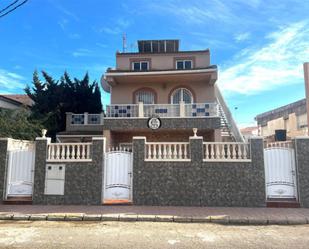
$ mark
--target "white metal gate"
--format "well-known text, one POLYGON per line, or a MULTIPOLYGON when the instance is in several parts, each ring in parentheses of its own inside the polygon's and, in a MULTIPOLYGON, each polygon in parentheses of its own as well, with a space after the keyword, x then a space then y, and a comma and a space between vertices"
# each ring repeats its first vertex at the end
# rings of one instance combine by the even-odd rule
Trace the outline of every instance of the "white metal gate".
POLYGON ((297 198, 296 170, 295 163, 295 159, 294 150, 291 142, 278 142, 269 144, 264 150, 265 169, 266 185, 266 190, 267 198, 297 198))
POLYGON ((8 147, 8 156, 7 179, 7 186, 6 197, 31 197, 33 190, 34 171, 35 159, 35 150, 34 143, 29 141, 9 140, 8 147))
POLYGON ((118 203, 128 203, 132 201, 132 152, 124 151, 112 151, 105 153, 104 173, 103 192, 103 203, 107 204, 118 203))

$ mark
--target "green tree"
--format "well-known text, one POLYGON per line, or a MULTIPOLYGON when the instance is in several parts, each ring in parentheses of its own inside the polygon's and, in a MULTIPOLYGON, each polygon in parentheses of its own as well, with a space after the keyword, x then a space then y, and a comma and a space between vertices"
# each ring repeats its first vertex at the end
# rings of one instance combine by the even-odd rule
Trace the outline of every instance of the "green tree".
POLYGON ((37 137, 41 136, 41 131, 43 127, 37 122, 31 121, 30 116, 30 112, 23 108, 16 110, 8 110, 4 109, 0 110, 0 137, 8 137, 16 139, 33 140, 37 137))
POLYGON ((97 82, 90 83, 89 76, 87 72, 82 80, 75 78, 72 80, 67 72, 64 72, 63 76, 57 81, 44 71, 42 71, 44 82, 39 79, 38 73, 36 70, 33 75, 33 87, 31 88, 28 86, 25 90, 28 96, 34 101, 34 105, 30 108, 32 113, 31 117, 33 120, 37 120, 48 130, 47 134, 53 138, 55 138, 57 132, 65 130, 66 112, 81 113, 85 112, 94 113, 99 113, 102 111, 101 96, 99 87, 97 82))

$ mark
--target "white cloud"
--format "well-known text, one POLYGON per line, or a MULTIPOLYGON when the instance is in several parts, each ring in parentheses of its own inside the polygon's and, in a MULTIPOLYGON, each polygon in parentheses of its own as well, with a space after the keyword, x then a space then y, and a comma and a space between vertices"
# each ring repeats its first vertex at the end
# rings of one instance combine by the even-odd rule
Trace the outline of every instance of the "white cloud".
POLYGON ((308 20, 302 22, 294 23, 288 26, 280 28, 278 31, 271 33, 266 36, 267 42, 265 45, 259 48, 247 48, 235 56, 234 60, 230 62, 228 66, 223 66, 219 71, 219 79, 218 83, 223 91, 228 92, 246 94, 254 94, 259 92, 276 88, 284 85, 300 83, 303 79, 302 63, 309 59, 309 54, 304 52, 309 50, 309 31, 308 20))
POLYGON ((130 19, 118 18, 115 22, 114 20, 112 27, 109 27, 105 26, 101 28, 94 30, 100 33, 104 32, 105 33, 113 35, 118 35, 126 31, 127 28, 131 25, 132 25, 132 21, 128 20, 130 19))
POLYGON ((251 34, 249 32, 245 32, 243 33, 239 33, 234 36, 234 38, 236 42, 240 42, 245 41, 251 38, 251 34))
POLYGON ((180 18, 182 22, 185 22, 189 24, 203 24, 209 20, 218 22, 219 21, 226 22, 226 23, 239 18, 235 15, 234 15, 228 5, 219 0, 208 0, 206 5, 204 1, 189 1, 187 5, 185 5, 176 0, 173 0, 168 2, 166 0, 164 3, 160 1, 158 2, 152 2, 149 6, 150 9, 158 11, 162 13, 166 12, 169 14, 174 15, 180 18))
POLYGON ((64 18, 59 21, 58 22, 59 27, 60 26, 62 30, 66 30, 65 29, 68 23, 68 20, 64 18))
POLYGON ((12 72, 2 69, 0 69, 0 84, 1 92, 10 92, 17 89, 22 89, 26 86, 21 82, 25 79, 22 76, 12 72))
POLYGON ((77 51, 72 52, 72 55, 75 57, 82 57, 89 56, 93 56, 93 51, 88 49, 80 48, 76 50, 77 51))

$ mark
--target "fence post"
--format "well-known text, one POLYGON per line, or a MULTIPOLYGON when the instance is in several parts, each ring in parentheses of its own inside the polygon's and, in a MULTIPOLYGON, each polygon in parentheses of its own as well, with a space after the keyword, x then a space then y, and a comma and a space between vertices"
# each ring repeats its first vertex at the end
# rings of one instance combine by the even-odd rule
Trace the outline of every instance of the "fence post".
POLYGON ((47 147, 51 140, 52 139, 48 138, 38 137, 37 139, 36 137, 35 152, 35 160, 34 175, 33 192, 32 201, 33 199, 33 204, 43 204, 45 199, 44 196, 46 167, 47 151, 47 147))
POLYGON ((189 138, 190 142, 190 156, 191 162, 199 163, 199 164, 203 162, 203 137, 201 136, 192 136, 189 138))
POLYGON ((140 175, 142 172, 144 164, 145 154, 145 149, 146 137, 133 137, 133 189, 133 203, 137 205, 142 204, 144 204, 142 202, 144 198, 142 197, 143 193, 143 181, 146 179, 141 179, 140 175))
POLYGON ((7 160, 8 142, 9 138, 0 138, 0 204, 5 198, 5 190, 6 186, 5 186, 7 181, 6 179, 6 175, 7 169, 6 171, 7 164, 7 160))
POLYGON ((303 208, 308 208, 309 206, 309 137, 296 137, 294 140, 295 153, 296 167, 296 178, 298 189, 298 194, 300 206, 303 208))
POLYGON ((92 161, 93 165, 91 170, 93 171, 93 176, 92 183, 87 190, 88 192, 89 190, 89 195, 90 195, 94 196, 91 198, 93 200, 91 204, 94 205, 99 205, 102 203, 103 193, 103 187, 104 171, 103 169, 105 153, 106 139, 105 137, 93 137, 92 140, 92 161))

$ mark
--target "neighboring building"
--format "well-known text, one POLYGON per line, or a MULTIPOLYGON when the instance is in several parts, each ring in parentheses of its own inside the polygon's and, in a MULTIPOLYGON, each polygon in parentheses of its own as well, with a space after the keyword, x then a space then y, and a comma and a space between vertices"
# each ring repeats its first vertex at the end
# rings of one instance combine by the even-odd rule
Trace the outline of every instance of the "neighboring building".
POLYGON ((308 131, 307 117, 306 104, 306 99, 303 99, 290 104, 289 104, 267 112, 260 114, 256 116, 256 120, 260 130, 260 135, 267 139, 269 141, 275 141, 275 133, 281 130, 286 131, 286 135, 288 140, 297 136, 302 136, 307 135, 308 131))
POLYGON ((23 107, 30 107, 33 103, 31 99, 25 94, 1 94, 0 97, 0 109, 17 109, 23 107))
POLYGON ((101 81, 103 90, 111 94, 111 105, 106 106, 106 114, 78 114, 68 113, 66 131, 57 135, 61 141, 79 139, 84 140, 94 135, 104 134, 107 139, 107 143, 112 146, 119 146, 132 143, 133 136, 146 136, 148 141, 168 141, 179 142, 188 141, 189 136, 193 135, 192 128, 198 128, 197 135, 202 136, 205 141, 242 141, 243 139, 225 103, 219 90, 216 86, 217 76, 217 66, 210 64, 210 50, 192 51, 179 51, 179 40, 150 40, 145 41, 138 41, 139 52, 116 52, 116 68, 107 70, 101 81), (160 117, 155 119, 150 120, 151 117, 160 117))
POLYGON ((247 141, 252 137, 260 136, 259 135, 259 127, 257 126, 250 126, 252 127, 248 127, 242 128, 240 129, 241 133, 246 141, 247 141))

